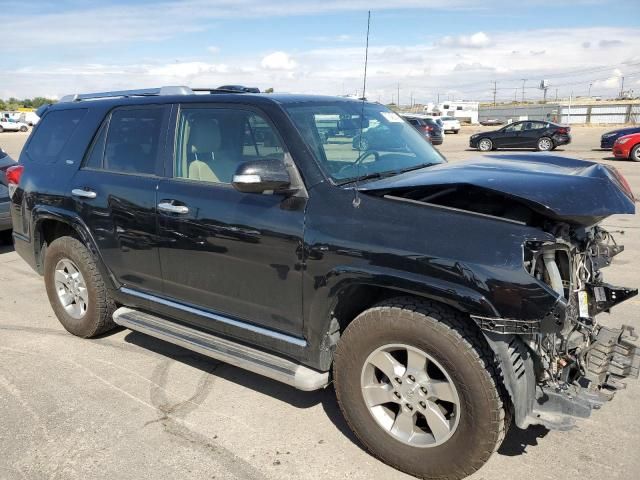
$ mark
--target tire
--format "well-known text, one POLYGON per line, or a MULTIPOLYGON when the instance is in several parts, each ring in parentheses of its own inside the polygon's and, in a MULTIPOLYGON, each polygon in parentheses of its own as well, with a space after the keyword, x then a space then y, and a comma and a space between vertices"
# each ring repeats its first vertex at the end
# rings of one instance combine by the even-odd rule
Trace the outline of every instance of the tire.
MULTIPOLYGON (((99 271, 97 264, 89 250, 77 239, 69 236, 56 239, 46 248, 44 267, 44 277, 47 294, 51 305, 57 317, 65 329, 74 335, 84 338, 90 338, 101 334, 115 327, 112 317, 116 307, 109 291, 99 271), (82 280, 75 286, 71 285, 65 287, 56 279, 65 274, 72 284, 73 269, 81 275, 74 278, 82 280), (78 300, 74 300, 65 308, 60 292, 70 292, 78 292, 78 300), (84 290, 78 285, 84 285, 84 290)), ((73 298, 74 293, 64 293, 65 299, 73 298)))
POLYGON ((630 153, 629 158, 629 159, 633 161, 640 162, 640 144, 634 146, 630 153))
POLYGON ((0 244, 11 245, 13 244, 13 241, 12 230, 6 230, 0 232, 0 244))
POLYGON ((540 151, 549 151, 553 150, 554 146, 553 140, 551 138, 547 137, 542 137, 538 140, 537 145, 537 150, 540 151))
POLYGON ((26 132, 28 131, 28 127, 24 126, 21 126, 20 128, 20 132, 26 132))
POLYGON ((0 133, 3 133, 4 131, 4 129, 1 125, 0 127, 0 133))
MULTIPOLYGON (((350 428, 372 454, 394 468, 420 478, 439 479, 462 479, 479 469, 500 446, 510 422, 510 408, 504 388, 500 382, 494 354, 479 330, 468 318, 439 304, 403 296, 378 305, 362 313, 348 325, 337 347, 333 368, 334 382, 338 403, 350 428), (405 387, 370 366, 370 358, 376 359, 381 348, 397 348, 398 344, 406 347, 407 359, 410 351, 426 353, 428 357, 427 380, 435 384, 433 367, 452 386, 458 400, 457 414, 448 417, 448 433, 432 444, 411 444, 394 433, 397 418, 387 423, 386 415, 395 408, 412 416, 412 432, 419 431, 407 438, 429 439, 437 439, 424 431, 426 416, 417 411, 423 406, 414 405, 411 411, 404 410, 418 393, 400 393, 401 388, 414 388, 413 383, 419 383, 418 374, 412 381, 406 367, 403 376, 405 387), (372 368, 376 371, 381 385, 395 390, 384 393, 401 399, 379 405, 370 409, 365 398, 371 388, 379 389, 379 385, 372 385, 368 379, 372 368)), ((435 399, 425 401, 432 407, 435 403, 442 415, 446 404, 455 409, 456 405, 435 399)), ((433 398, 432 384, 426 383, 427 398, 433 398)))
POLYGON ((483 138, 478 141, 478 150, 484 152, 492 151, 494 149, 493 144, 491 140, 487 138, 483 138))

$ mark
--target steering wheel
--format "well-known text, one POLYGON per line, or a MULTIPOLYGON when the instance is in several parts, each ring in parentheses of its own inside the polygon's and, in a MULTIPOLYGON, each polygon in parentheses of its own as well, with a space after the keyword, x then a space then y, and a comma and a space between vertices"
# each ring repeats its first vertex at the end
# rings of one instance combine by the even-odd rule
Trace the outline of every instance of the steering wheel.
POLYGON ((343 174, 348 171, 355 168, 360 167, 361 164, 363 164, 365 159, 372 155, 374 156, 374 162, 378 161, 380 156, 378 152, 371 150, 367 150, 360 155, 351 165, 347 165, 341 168, 338 173, 343 174))

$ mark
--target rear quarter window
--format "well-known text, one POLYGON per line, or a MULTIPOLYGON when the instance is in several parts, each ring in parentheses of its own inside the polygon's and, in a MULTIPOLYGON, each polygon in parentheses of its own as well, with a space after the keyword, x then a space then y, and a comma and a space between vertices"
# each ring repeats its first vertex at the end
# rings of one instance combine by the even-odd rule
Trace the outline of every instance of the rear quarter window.
POLYGON ((35 163, 53 163, 57 161, 61 153, 76 129, 86 114, 88 109, 70 109, 50 112, 40 121, 34 132, 25 152, 29 160, 35 163))

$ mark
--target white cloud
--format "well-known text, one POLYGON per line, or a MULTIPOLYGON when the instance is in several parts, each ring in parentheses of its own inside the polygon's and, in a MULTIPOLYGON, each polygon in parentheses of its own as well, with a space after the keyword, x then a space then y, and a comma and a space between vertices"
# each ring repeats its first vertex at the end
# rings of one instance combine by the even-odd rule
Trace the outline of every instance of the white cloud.
POLYGON ((483 32, 478 32, 468 36, 464 35, 456 36, 445 36, 438 44, 447 47, 472 48, 484 48, 490 46, 492 42, 489 36, 483 32))
MULTIPOLYGON (((390 101, 400 82, 401 98, 408 99, 412 91, 418 101, 432 100, 438 93, 449 93, 457 98, 488 99, 492 97, 493 80, 497 81, 498 99, 512 99, 516 88, 521 89, 521 78, 528 78, 527 87, 532 87, 544 78, 550 79, 552 91, 558 88, 560 97, 573 90, 575 95, 586 94, 589 83, 593 82, 592 95, 616 94, 619 89, 619 78, 622 73, 631 86, 638 77, 630 75, 640 69, 640 28, 600 28, 546 29, 486 33, 491 43, 490 48, 448 48, 431 43, 391 44, 375 44, 370 47, 367 89, 369 99, 390 101), (625 38, 624 48, 600 48, 599 41, 619 38, 625 38), (560 73, 598 69, 605 66, 610 68, 562 77, 560 73), (544 55, 531 55, 543 48, 547 49, 544 55), (547 48, 548 45, 562 45, 562 48, 547 48), (584 42, 590 42, 591 48, 583 48, 584 42), (614 66, 620 66, 620 72, 614 72, 614 66)), ((243 84, 263 88, 274 87, 276 91, 330 94, 354 93, 361 90, 364 61, 364 46, 330 44, 308 50, 239 53, 226 47, 213 58, 205 45, 189 52, 189 57, 177 61, 158 50, 158 58, 112 63, 91 55, 76 57, 69 55, 50 62, 38 62, 29 67, 4 69, 0 90, 0 98, 33 96, 53 93, 59 96, 69 93, 111 90, 181 84, 202 87, 214 87, 226 84, 243 84)), ((542 92, 532 88, 526 91, 527 98, 542 98, 542 92)), ((5 61, 5 52, 0 55, 0 65, 5 61)))
POLYGON ((262 68, 269 70, 292 70, 298 65, 287 53, 280 51, 276 51, 266 56, 262 59, 261 64, 262 68))
POLYGON ((216 46, 208 46, 207 49, 208 52, 212 54, 217 54, 220 52, 220 48, 216 46))
POLYGON ((152 76, 170 77, 183 79, 196 77, 208 73, 227 73, 229 70, 228 66, 224 64, 210 64, 203 62, 176 62, 176 63, 155 67, 147 68, 145 73, 152 76))

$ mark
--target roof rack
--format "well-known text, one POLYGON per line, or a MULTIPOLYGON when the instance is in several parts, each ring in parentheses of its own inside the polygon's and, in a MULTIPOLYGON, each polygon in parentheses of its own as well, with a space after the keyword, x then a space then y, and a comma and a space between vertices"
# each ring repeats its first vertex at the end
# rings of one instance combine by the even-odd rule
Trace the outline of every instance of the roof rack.
POLYGON ((180 95, 191 95, 195 92, 190 88, 185 86, 162 86, 164 87, 143 89, 92 93, 82 94, 72 94, 63 96, 59 101, 59 103, 68 102, 77 102, 86 100, 99 99, 122 97, 149 96, 180 95))

